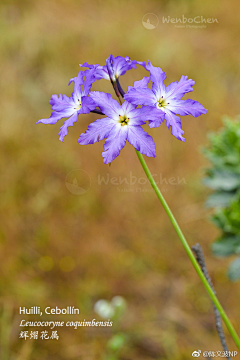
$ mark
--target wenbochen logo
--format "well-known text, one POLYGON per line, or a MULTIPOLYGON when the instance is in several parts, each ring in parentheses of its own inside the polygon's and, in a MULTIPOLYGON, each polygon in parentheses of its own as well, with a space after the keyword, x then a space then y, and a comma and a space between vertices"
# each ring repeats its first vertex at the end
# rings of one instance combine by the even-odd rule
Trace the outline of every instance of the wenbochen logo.
POLYGON ((151 13, 147 13, 149 14, 145 14, 142 20, 142 23, 143 25, 146 29, 151 30, 155 29, 158 25, 159 21, 158 17, 155 14, 151 13))
POLYGON ((192 354, 193 357, 199 357, 201 353, 201 350, 197 350, 199 351, 194 351, 192 354))
POLYGON ((75 169, 68 173, 68 174, 65 181, 67 189, 73 194, 76 195, 81 195, 86 193, 90 187, 91 183, 91 180, 89 174, 85 171, 81 169, 75 169))

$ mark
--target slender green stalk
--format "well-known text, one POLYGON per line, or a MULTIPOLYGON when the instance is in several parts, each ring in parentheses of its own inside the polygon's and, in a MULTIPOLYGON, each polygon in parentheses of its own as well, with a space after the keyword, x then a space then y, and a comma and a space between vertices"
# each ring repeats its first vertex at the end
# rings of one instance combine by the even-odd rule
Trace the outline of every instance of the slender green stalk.
POLYGON ((185 250, 197 273, 209 295, 214 304, 218 310, 235 343, 239 351, 240 349, 240 340, 230 320, 226 314, 208 282, 205 277, 200 268, 189 246, 187 241, 184 236, 177 222, 168 205, 158 187, 141 153, 136 150, 137 155, 142 166, 156 194, 168 216, 185 250))

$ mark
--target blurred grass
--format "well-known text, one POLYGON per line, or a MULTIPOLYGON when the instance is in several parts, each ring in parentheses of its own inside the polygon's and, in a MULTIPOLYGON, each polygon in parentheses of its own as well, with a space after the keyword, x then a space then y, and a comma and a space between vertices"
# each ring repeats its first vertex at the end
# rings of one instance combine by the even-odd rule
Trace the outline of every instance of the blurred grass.
MULTIPOLYGON (((190 244, 200 242, 206 252, 208 269, 212 275, 219 298, 238 331, 240 314, 239 306, 240 292, 238 284, 229 283, 225 274, 227 261, 213 258, 208 247, 217 234, 216 229, 209 223, 203 206, 206 192, 201 182, 202 168, 208 164, 199 153, 199 146, 207 143, 206 136, 207 130, 220 128, 222 114, 234 116, 239 113, 239 24, 238 17, 239 3, 234 0, 229 7, 229 2, 175 1, 49 1, 26 1, 2 1, 0 7, 0 28, 1 104, 0 143, 1 189, 0 270, 1 344, 2 358, 31 360, 48 359, 100 359, 111 334, 100 329, 61 329, 59 341, 32 342, 19 339, 19 306, 73 306, 81 308, 81 319, 94 319, 93 304, 100 298, 110 299, 115 295, 123 295, 129 304, 122 326, 135 340, 122 350, 121 359, 189 359, 193 350, 220 350, 220 345, 215 329, 211 304, 196 276, 166 216, 151 191, 138 192, 130 185, 99 185, 98 176, 122 177, 132 175, 143 178, 143 173, 131 146, 127 146, 109 168, 102 163, 102 143, 80 147, 77 141, 79 134, 87 128, 88 123, 97 118, 94 114, 82 116, 70 131, 63 144, 58 140, 59 124, 52 126, 35 125, 36 120, 50 116, 49 97, 55 93, 71 94, 72 88, 67 88, 68 80, 77 74, 79 63, 87 62, 103 64, 110 53, 142 61, 150 59, 154 65, 162 67, 167 75, 167 82, 178 80, 183 73, 196 81, 194 92, 190 97, 201 102, 210 112, 201 118, 183 117, 182 121, 186 142, 177 141, 163 124, 159 129, 146 130, 154 137, 157 148, 157 159, 146 159, 151 170, 164 178, 178 177, 186 181, 176 185, 164 184, 160 185, 190 244), (180 29, 171 24, 162 24, 162 16, 181 17, 183 13, 187 17, 200 16, 218 18, 218 23, 208 25, 206 29, 180 29), (65 186, 65 178, 73 169, 84 169, 91 177, 91 186, 86 194, 79 196, 70 193, 65 186), (147 13, 155 13, 160 19, 158 27, 151 32, 142 26, 142 18, 147 13), (151 349, 160 346, 159 356, 151 349)), ((142 68, 127 73, 120 82, 124 88, 146 74, 142 68)), ((101 81, 94 84, 94 89, 111 92, 110 83, 101 81)), ((230 350, 236 349, 228 338, 230 350)), ((140 189, 150 190, 147 184, 140 189)))

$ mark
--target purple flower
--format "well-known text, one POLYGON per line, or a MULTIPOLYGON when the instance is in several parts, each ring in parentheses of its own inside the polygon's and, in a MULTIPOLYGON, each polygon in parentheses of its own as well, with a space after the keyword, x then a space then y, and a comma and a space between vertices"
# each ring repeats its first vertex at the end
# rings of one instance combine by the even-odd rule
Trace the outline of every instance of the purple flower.
POLYGON ((73 126, 75 122, 77 122, 79 114, 86 114, 95 109, 96 105, 91 97, 88 96, 93 82, 96 80, 94 75, 96 66, 90 69, 92 70, 79 71, 78 76, 73 78, 69 81, 69 85, 74 81, 74 90, 71 97, 65 95, 59 94, 59 96, 53 94, 49 102, 52 107, 52 112, 50 118, 46 119, 41 119, 36 123, 50 124, 54 124, 63 118, 68 118, 60 129, 59 136, 60 141, 64 142, 64 138, 68 133, 68 127, 73 126), (83 89, 80 88, 83 84, 83 89))
POLYGON ((166 78, 165 73, 160 69, 162 68, 152 66, 151 62, 149 61, 147 66, 146 63, 138 63, 146 67, 144 68, 150 72, 150 79, 152 82, 152 90, 148 88, 146 82, 139 86, 134 83, 134 87, 128 87, 128 92, 125 94, 124 99, 135 105, 144 105, 151 106, 158 109, 160 118, 156 120, 149 120, 149 127, 159 127, 163 121, 162 112, 165 113, 166 124, 169 130, 171 126, 171 134, 180 140, 185 141, 183 137, 184 131, 182 130, 181 121, 178 115, 192 115, 196 117, 207 113, 207 110, 198 102, 190 99, 186 100, 181 100, 184 94, 192 91, 195 82, 186 76, 182 76, 179 82, 174 82, 166 87, 163 82, 166 78))
POLYGON ((141 125, 145 124, 145 120, 156 120, 159 115, 158 110, 148 107, 136 108, 136 106, 126 101, 121 105, 113 99, 111 95, 103 92, 92 92, 91 97, 100 109, 107 117, 97 120, 90 124, 86 132, 80 135, 78 142, 82 145, 92 144, 100 140, 106 139, 104 146, 104 152, 102 153, 105 164, 111 163, 119 154, 121 150, 125 145, 127 141, 143 154, 153 157, 156 157, 155 144, 151 136, 142 129, 141 125))
MULTIPOLYGON (((137 61, 133 60, 131 62, 130 57, 126 56, 125 58, 121 56, 114 57, 113 55, 109 55, 108 59, 106 61, 106 65, 102 66, 98 65, 95 72, 95 78, 96 80, 105 79, 115 82, 119 77, 119 76, 123 75, 129 70, 133 68, 136 68, 137 61)), ((80 64, 80 68, 81 67, 93 68, 95 65, 89 64, 85 62, 84 64, 80 64)))

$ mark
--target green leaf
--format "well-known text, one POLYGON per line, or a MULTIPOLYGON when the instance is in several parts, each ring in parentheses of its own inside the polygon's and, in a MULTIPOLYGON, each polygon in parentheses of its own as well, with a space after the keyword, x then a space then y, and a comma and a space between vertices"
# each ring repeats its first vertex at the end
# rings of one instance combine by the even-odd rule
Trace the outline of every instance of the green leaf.
POLYGON ((223 119, 224 127, 217 133, 210 132, 208 136, 210 143, 210 147, 206 149, 206 147, 203 151, 206 157, 212 162, 213 168, 224 169, 230 171, 236 172, 240 175, 240 117, 234 121, 229 118, 223 119))
MULTIPOLYGON (((205 185, 215 191, 207 198, 206 206, 215 208, 210 220, 222 231, 221 238, 212 244, 212 250, 214 255, 223 257, 235 254, 240 254, 240 116, 235 121, 225 116, 224 123, 224 127, 216 133, 212 133, 208 135, 210 146, 202 151, 211 164, 210 168, 206 170, 206 176, 203 181, 205 185)), ((240 256, 230 265, 229 272, 229 277, 233 280, 238 280, 240 277, 240 256)))
POLYGON ((240 276, 240 257, 239 257, 231 263, 229 268, 228 275, 230 279, 230 280, 235 281, 239 280, 240 276))
MULTIPOLYGON (((226 228, 226 223, 227 223, 225 214, 224 212, 225 208, 221 208, 223 209, 218 209, 216 213, 211 217, 212 222, 224 232, 227 232, 225 228, 226 228)), ((228 232, 230 232, 229 230, 228 232)))
POLYGON ((218 227, 225 233, 235 235, 240 235, 240 193, 237 193, 235 199, 232 201, 228 207, 221 208, 217 208, 214 215, 211 218, 212 222, 218 227))
POLYGON ((240 175, 236 173, 224 171, 225 170, 219 171, 221 170, 212 170, 210 176, 203 179, 203 183, 208 187, 214 190, 221 190, 230 191, 235 190, 240 187, 240 175))
POLYGON ((236 192, 229 192, 223 191, 220 191, 210 194, 205 204, 205 206, 209 208, 218 207, 225 207, 229 205, 230 203, 234 198, 236 194, 236 192))
POLYGON ((228 235, 230 236, 225 236, 213 243, 211 247, 213 252, 215 256, 224 257, 234 254, 239 253, 240 251, 240 237, 236 236, 232 236, 228 235))

